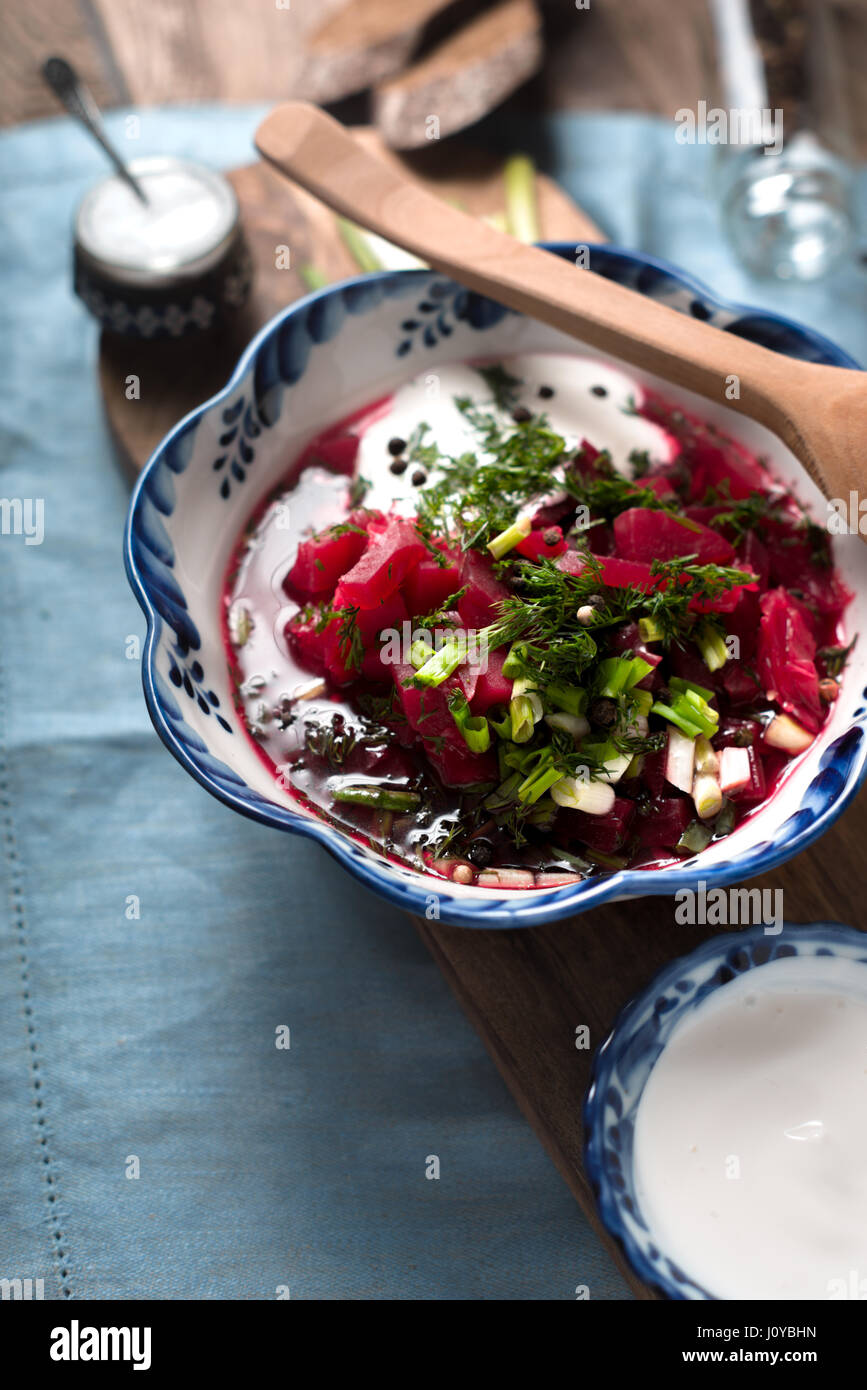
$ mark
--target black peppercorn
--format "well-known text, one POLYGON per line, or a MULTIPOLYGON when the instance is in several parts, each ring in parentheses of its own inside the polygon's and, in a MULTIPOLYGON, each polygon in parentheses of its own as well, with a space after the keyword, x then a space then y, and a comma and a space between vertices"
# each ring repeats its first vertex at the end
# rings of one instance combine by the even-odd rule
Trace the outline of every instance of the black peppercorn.
POLYGON ((389 465, 391 473, 399 476, 405 472, 408 465, 406 459, 397 457, 389 465))
POLYGON ((478 868, 486 868, 493 860, 493 847, 489 840, 479 839, 470 843, 466 852, 466 857, 478 868))
POLYGON ((519 424, 529 422, 532 418, 532 413, 526 406, 516 406, 512 412, 512 418, 514 422, 519 424))
POLYGON ((607 389, 603 386, 598 385, 591 388, 593 394, 598 397, 606 397, 608 393, 607 389))
POLYGON ((397 456, 403 453, 406 447, 406 441, 398 437, 393 437, 389 442, 387 447, 390 454, 397 456))
POLYGON ((608 697, 600 697, 593 701, 589 707, 588 716, 592 724, 602 728, 611 728, 618 720, 618 708, 616 702, 608 697))
POLYGON ((553 388, 547 385, 543 385, 539 387, 538 394, 541 399, 551 399, 555 393, 553 388))
POLYGON ((427 474, 423 469, 419 468, 414 470, 411 476, 412 485, 419 486, 423 485, 427 480, 427 474))

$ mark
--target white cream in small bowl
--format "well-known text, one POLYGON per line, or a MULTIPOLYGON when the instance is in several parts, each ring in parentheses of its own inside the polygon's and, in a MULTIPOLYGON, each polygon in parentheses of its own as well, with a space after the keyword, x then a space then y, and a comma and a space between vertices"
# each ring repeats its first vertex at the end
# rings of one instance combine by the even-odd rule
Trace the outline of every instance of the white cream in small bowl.
POLYGON ((845 927, 788 927, 780 938, 765 937, 761 929, 710 940, 691 956, 673 963, 624 1014, 600 1054, 587 1104, 588 1164, 606 1223, 620 1236, 637 1271, 676 1298, 824 1300, 867 1296, 867 936, 845 927))

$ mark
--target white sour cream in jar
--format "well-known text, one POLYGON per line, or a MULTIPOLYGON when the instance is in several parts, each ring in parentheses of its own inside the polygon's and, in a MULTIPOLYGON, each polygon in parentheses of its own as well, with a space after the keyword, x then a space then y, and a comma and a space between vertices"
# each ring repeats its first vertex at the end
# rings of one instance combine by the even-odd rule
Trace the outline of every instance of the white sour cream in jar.
POLYGON ((636 1115, 633 1162, 640 1209, 657 1245, 690 1277, 720 1299, 821 1299, 847 1296, 841 1290, 867 1286, 867 966, 839 958, 798 956, 777 960, 751 970, 716 990, 676 1026, 647 1081, 636 1115))

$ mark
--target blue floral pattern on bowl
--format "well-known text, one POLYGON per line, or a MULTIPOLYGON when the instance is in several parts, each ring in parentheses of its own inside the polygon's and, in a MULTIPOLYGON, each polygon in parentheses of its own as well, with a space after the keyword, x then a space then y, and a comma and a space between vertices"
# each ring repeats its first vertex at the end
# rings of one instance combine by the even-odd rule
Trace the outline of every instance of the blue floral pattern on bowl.
MULTIPOLYGON (((146 702, 157 731, 173 754, 203 786, 244 815, 318 840, 362 881, 403 908, 465 926, 516 927, 551 921, 614 899, 693 888, 701 877, 717 887, 768 870, 811 843, 845 807, 863 778, 867 761, 866 664, 858 652, 832 723, 783 794, 731 838, 731 846, 658 872, 624 871, 557 890, 499 893, 447 883, 397 865, 310 814, 268 780, 263 765, 242 737, 225 662, 219 620, 222 576, 234 543, 258 503, 275 487, 312 437, 351 411, 391 391, 412 374, 440 363, 528 351, 580 351, 580 344, 425 269, 372 274, 328 287, 292 305, 263 328, 246 350, 227 387, 180 422, 155 451, 138 482, 130 508, 125 544, 126 572, 149 623, 142 664, 146 702)), ((826 339, 773 314, 746 310, 717 300, 704 287, 663 262, 608 246, 591 247, 593 270, 674 307, 795 357, 849 367, 857 365, 826 339)), ((846 552, 844 574, 864 598, 855 627, 867 627, 867 552, 856 536, 846 552)), ((789 471, 803 493, 811 487, 791 461, 789 471)), ((558 244, 546 248, 569 259, 575 248, 558 244)))
POLYGON ((585 1165, 604 1225, 620 1244, 638 1276, 673 1300, 716 1300, 666 1255, 643 1218, 633 1176, 633 1148, 635 1121, 642 1093, 656 1061, 678 1023, 716 989, 744 973, 786 956, 833 956, 867 966, 867 935, 841 924, 786 925, 779 936, 767 935, 763 926, 710 938, 689 955, 670 962, 621 1013, 594 1059, 591 1081, 584 1104, 585 1165))

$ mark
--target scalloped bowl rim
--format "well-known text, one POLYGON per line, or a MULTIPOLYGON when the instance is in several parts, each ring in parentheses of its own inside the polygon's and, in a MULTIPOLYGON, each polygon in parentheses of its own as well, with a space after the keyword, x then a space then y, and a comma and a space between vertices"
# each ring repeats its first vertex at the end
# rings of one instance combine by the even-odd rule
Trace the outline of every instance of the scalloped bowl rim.
MULTIPOLYGON (((142 682, 148 713, 159 737, 176 759, 206 790, 234 810, 258 822, 309 838, 320 844, 363 884, 404 910, 424 914, 430 893, 444 890, 449 881, 422 874, 398 879, 387 860, 369 860, 350 853, 354 842, 343 831, 321 820, 308 818, 279 803, 255 802, 221 785, 190 755, 166 716, 155 682, 154 656, 163 621, 154 608, 134 554, 133 525, 147 479, 170 444, 236 389, 264 344, 287 319, 319 300, 352 286, 395 275, 426 279, 429 268, 374 272, 341 280, 294 301, 263 325, 244 350, 229 379, 219 391, 182 417, 153 450, 132 491, 122 546, 127 577, 148 622, 142 657, 142 682)), ((459 926, 496 929, 542 925, 616 900, 655 895, 670 896, 703 881, 718 887, 775 868, 814 842, 845 809, 867 776, 867 740, 863 735, 842 792, 796 835, 768 852, 761 843, 737 860, 701 868, 689 860, 682 870, 667 869, 662 882, 652 871, 626 869, 559 890, 529 891, 502 900, 491 890, 491 901, 449 898, 438 919, 459 926)), ((822 335, 780 314, 720 298, 698 279, 661 259, 604 242, 594 248, 643 268, 653 268, 717 310, 738 317, 759 317, 809 341, 839 366, 862 369, 850 355, 822 335)), ((545 242, 538 245, 558 255, 573 250, 570 242, 545 242)), ((833 748, 852 733, 852 727, 824 751, 820 772, 833 748)))

